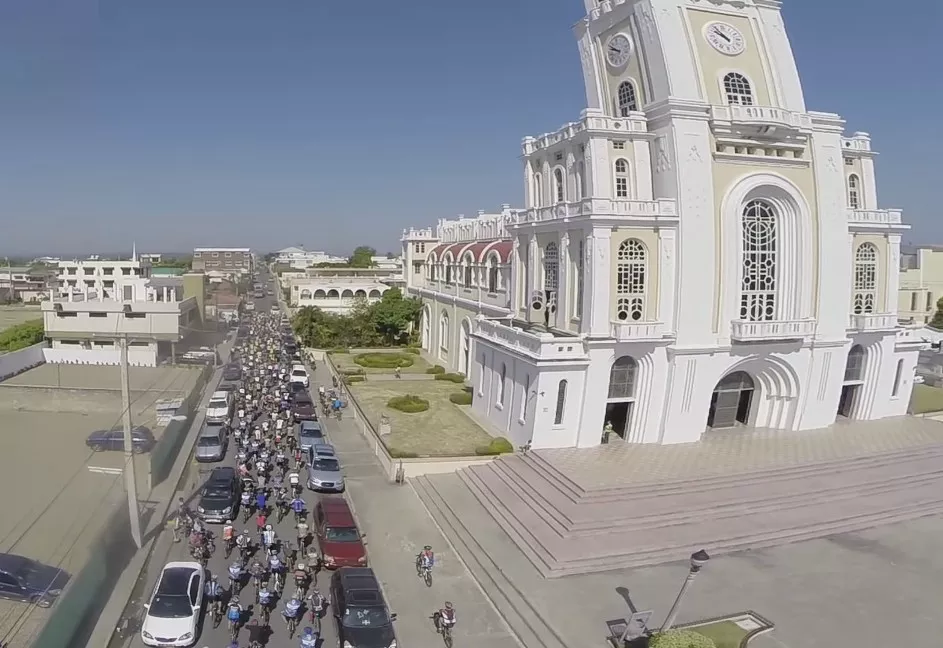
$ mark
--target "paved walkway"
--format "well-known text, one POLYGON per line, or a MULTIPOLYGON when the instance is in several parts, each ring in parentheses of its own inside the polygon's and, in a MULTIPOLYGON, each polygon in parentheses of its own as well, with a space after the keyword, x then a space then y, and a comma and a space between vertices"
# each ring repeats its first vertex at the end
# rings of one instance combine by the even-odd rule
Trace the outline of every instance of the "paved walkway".
MULTIPOLYGON (((430 617, 448 599, 455 604, 460 619, 455 631, 455 645, 503 648, 517 648, 517 642, 437 527, 411 488, 390 484, 367 443, 350 417, 339 422, 332 420, 326 422, 327 431, 342 461, 348 485, 347 493, 354 507, 362 533, 366 534, 369 560, 384 588, 391 610, 398 614, 396 633, 400 646, 434 646, 439 644, 430 617), (433 585, 429 589, 416 574, 413 562, 425 543, 434 546, 437 558, 433 585)), ((312 391, 316 391, 318 383, 331 384, 330 374, 324 363, 319 362, 312 381, 312 391)))
POLYGON ((669 445, 613 443, 585 449, 551 449, 534 451, 577 485, 585 490, 629 484, 694 478, 713 475, 738 473, 782 466, 812 463, 932 445, 943 443, 943 425, 938 421, 923 418, 901 417, 875 421, 837 423, 829 428, 800 432, 735 430, 707 433, 699 443, 669 445))

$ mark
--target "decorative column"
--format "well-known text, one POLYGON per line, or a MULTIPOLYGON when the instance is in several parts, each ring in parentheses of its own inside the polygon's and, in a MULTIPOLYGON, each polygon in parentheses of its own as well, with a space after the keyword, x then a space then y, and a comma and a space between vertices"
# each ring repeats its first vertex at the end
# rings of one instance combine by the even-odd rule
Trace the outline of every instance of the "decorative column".
POLYGON ((536 234, 532 233, 528 235, 526 252, 527 258, 525 281, 524 307, 527 321, 531 321, 531 310, 530 306, 533 294, 538 288, 539 273, 537 269, 537 263, 539 258, 536 234))
POLYGON ((582 320, 582 330, 592 337, 610 337, 609 307, 611 287, 610 256, 611 242, 611 230, 607 228, 594 228, 586 240, 584 266, 585 275, 582 320))
POLYGON ((509 297, 509 308, 515 317, 520 317, 522 299, 521 295, 522 279, 523 275, 519 250, 520 246, 520 238, 516 233, 512 240, 512 248, 510 258, 510 275, 505 286, 509 297))
POLYGON ((571 262, 570 245, 569 231, 564 231, 560 237, 559 249, 558 270, 557 309, 555 316, 556 327, 562 329, 566 329, 568 324, 568 319, 570 295, 571 262))
POLYGON ((901 236, 898 234, 891 234, 887 236, 887 249, 884 286, 885 285, 884 298, 885 302, 882 312, 892 314, 896 314, 898 310, 898 304, 900 276, 899 268, 900 246, 901 236))

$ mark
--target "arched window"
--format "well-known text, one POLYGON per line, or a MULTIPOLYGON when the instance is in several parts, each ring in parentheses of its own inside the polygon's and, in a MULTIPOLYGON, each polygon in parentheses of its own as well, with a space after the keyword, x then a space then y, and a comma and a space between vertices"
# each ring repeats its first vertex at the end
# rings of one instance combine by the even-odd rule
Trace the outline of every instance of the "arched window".
POLYGON ((565 188, 564 173, 562 169, 556 168, 553 173, 554 183, 554 191, 556 203, 560 203, 565 201, 565 188))
POLYGON ((562 423, 564 413, 567 387, 567 380, 561 380, 559 383, 556 404, 554 422, 555 425, 561 425, 562 423))
POLYGON ((354 295, 353 291, 349 289, 344 289, 341 295, 342 298, 349 299, 354 297, 354 295))
POLYGON ((535 171, 534 174, 533 186, 534 190, 533 202, 535 207, 542 207, 542 182, 541 175, 539 171, 535 171))
POLYGON ((748 106, 754 104, 751 86, 749 82, 745 76, 739 73, 732 72, 725 75, 723 80, 724 90, 728 104, 733 105, 741 105, 748 106))
POLYGON ((355 291, 355 297, 360 298, 365 298, 367 297, 367 293, 364 289, 359 289, 355 291))
POLYGON ((312 292, 308 289, 303 289, 300 293, 300 299, 311 299, 312 297, 312 292))
POLYGON ((471 288, 473 285, 474 263, 473 257, 470 253, 466 253, 463 258, 463 283, 466 288, 471 288))
POLYGON ((630 112, 637 111, 638 107, 635 87, 632 81, 626 80, 619 84, 617 92, 618 110, 619 117, 628 117, 630 112))
POLYGON ((440 318, 439 336, 440 356, 443 360, 448 357, 449 343, 450 334, 449 317, 444 311, 440 318))
POLYGON ((583 161, 577 163, 576 168, 576 172, 577 176, 576 181, 576 189, 578 193, 577 199, 581 200, 586 197, 585 180, 585 166, 583 161))
POLYGON ((494 254, 489 254, 487 261, 487 274, 488 287, 487 285, 488 292, 493 293, 497 291, 499 286, 499 276, 498 257, 494 254))
POLYGON ((611 369, 608 396, 609 399, 627 399, 634 398, 634 392, 636 380, 637 368, 637 362, 630 356, 622 356, 615 361, 611 369))
POLYGON ((778 232, 776 215, 771 205, 761 200, 752 200, 744 206, 742 214, 742 270, 740 319, 748 321, 768 321, 776 318, 778 232))
POLYGON ((872 243, 864 243, 857 248, 855 256, 853 309, 855 314, 865 314, 874 312, 876 298, 877 276, 877 249, 872 243))
POLYGON ((326 295, 325 291, 321 289, 317 289, 314 293, 313 298, 316 299, 323 299, 327 296, 326 295))
POLYGON ((892 397, 897 397, 899 393, 900 384, 902 375, 903 365, 904 361, 901 358, 897 363, 896 367, 895 376, 892 389, 892 397))
POLYGON ((851 209, 858 209, 860 204, 859 195, 859 180, 857 175, 851 174, 848 178, 848 204, 851 209))
POLYGON ((855 345, 850 350, 848 355, 844 377, 844 382, 849 382, 862 381, 864 372, 865 351, 861 345, 855 345))
POLYGON ((501 370, 499 378, 498 393, 498 397, 497 401, 500 405, 504 406, 505 394, 506 373, 507 371, 506 364, 502 362, 501 370))
POLYGON ((444 278, 446 284, 451 284, 453 280, 453 266, 451 254, 447 254, 443 259, 444 269, 444 278))
POLYGON ((369 296, 372 299, 377 299, 381 298, 381 294, 379 290, 375 289, 374 289, 370 291, 369 296))
POLYGON ((429 267, 429 279, 434 282, 437 278, 438 259, 434 254, 429 257, 428 261, 429 267))
POLYGON ((335 289, 330 289, 327 294, 328 299, 336 299, 340 297, 339 292, 335 289))
POLYGON ((644 244, 636 239, 627 239, 620 244, 617 256, 616 284, 617 302, 616 318, 620 321, 639 321, 643 319, 647 278, 647 253, 644 244))
POLYGON ((629 165, 627 160, 621 158, 616 160, 614 164, 615 178, 615 193, 617 198, 629 198, 629 165))
POLYGON ((558 248, 556 243, 550 242, 545 246, 543 257, 544 283, 544 290, 551 291, 557 290, 559 269, 558 264, 558 248))

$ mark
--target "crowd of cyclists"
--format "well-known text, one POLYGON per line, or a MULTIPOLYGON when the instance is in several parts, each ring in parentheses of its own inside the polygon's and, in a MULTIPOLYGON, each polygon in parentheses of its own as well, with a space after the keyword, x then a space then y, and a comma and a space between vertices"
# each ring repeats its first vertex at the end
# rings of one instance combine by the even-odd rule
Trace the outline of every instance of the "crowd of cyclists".
MULTIPOLYGON (((238 530, 235 519, 226 520, 220 536, 228 566, 226 587, 215 572, 206 582, 204 593, 208 614, 216 628, 226 617, 231 642, 228 648, 239 648, 238 636, 249 615, 247 600, 252 602, 252 623, 248 625, 250 648, 262 648, 271 632, 271 614, 281 605, 280 614, 284 619, 291 639, 307 613, 309 621, 298 636, 300 648, 316 648, 328 599, 317 589, 317 577, 322 568, 317 548, 312 545, 301 476, 306 460, 294 431, 296 421, 292 406, 291 368, 304 360, 288 344, 292 331, 280 314, 255 311, 242 324, 248 327, 247 335, 238 337, 230 359, 241 366, 242 380, 233 388, 234 408, 229 427, 242 486, 240 506, 243 528, 238 530), (273 513, 280 524, 287 515, 293 514, 294 537, 280 538, 269 518, 273 513), (255 516, 254 534, 246 525, 255 516), (289 569, 293 587, 285 585, 289 569), (252 594, 244 592, 251 581, 252 594)), ((175 541, 186 538, 191 555, 205 566, 216 550, 216 537, 180 497, 174 530, 175 541)), ((455 608, 449 602, 434 614, 436 627, 451 646, 451 629, 455 622, 455 608)), ((426 546, 416 559, 417 572, 430 585, 435 558, 431 546, 426 546)))

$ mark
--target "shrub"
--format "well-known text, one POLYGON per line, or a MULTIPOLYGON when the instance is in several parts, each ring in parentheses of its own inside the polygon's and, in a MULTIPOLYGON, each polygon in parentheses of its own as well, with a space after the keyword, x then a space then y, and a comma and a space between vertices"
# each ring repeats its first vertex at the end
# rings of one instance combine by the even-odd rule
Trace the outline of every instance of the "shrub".
POLYGON ((450 394, 449 399, 451 402, 457 405, 471 405, 473 400, 472 392, 465 391, 457 392, 450 394))
POLYGON ((409 347, 404 350, 408 353, 416 355, 421 355, 421 349, 417 347, 409 347))
POLYGON ((21 323, 8 328, 0 333, 0 351, 12 352, 25 348, 42 341, 44 336, 44 326, 42 318, 21 323))
POLYGON ((363 368, 359 367, 347 367, 340 370, 341 373, 348 376, 361 375, 365 373, 363 368))
POLYGON ((445 373, 445 368, 440 365, 436 365, 426 370, 426 374, 432 374, 437 375, 445 373))
POLYGON ((657 633, 653 635, 649 642, 649 648, 716 648, 716 644, 712 639, 693 630, 679 629, 674 629, 661 633, 657 633))
POLYGON ((360 383, 365 381, 366 377, 363 375, 345 375, 343 378, 343 382, 346 384, 360 383))
POLYGON ((420 456, 414 452, 404 451, 394 448, 389 448, 388 451, 392 458, 417 458, 420 456))
POLYGON ((327 351, 328 354, 350 354, 350 349, 343 347, 335 347, 327 351))
POLYGON ((398 367, 408 367, 414 365, 414 359, 409 354, 403 353, 362 353, 355 356, 354 362, 362 367, 392 369, 398 367))
POLYGON ((393 397, 387 402, 387 406, 396 410, 407 413, 416 413, 425 411, 429 409, 429 401, 415 395, 408 394, 401 396, 393 397))
POLYGON ((435 375, 435 380, 441 380, 450 381, 459 384, 463 384, 465 380, 464 374, 458 373, 440 373, 435 375))
POLYGON ((476 455, 485 456, 489 456, 510 453, 514 451, 512 444, 505 437, 494 437, 488 445, 480 446, 476 447, 475 452, 476 455))

